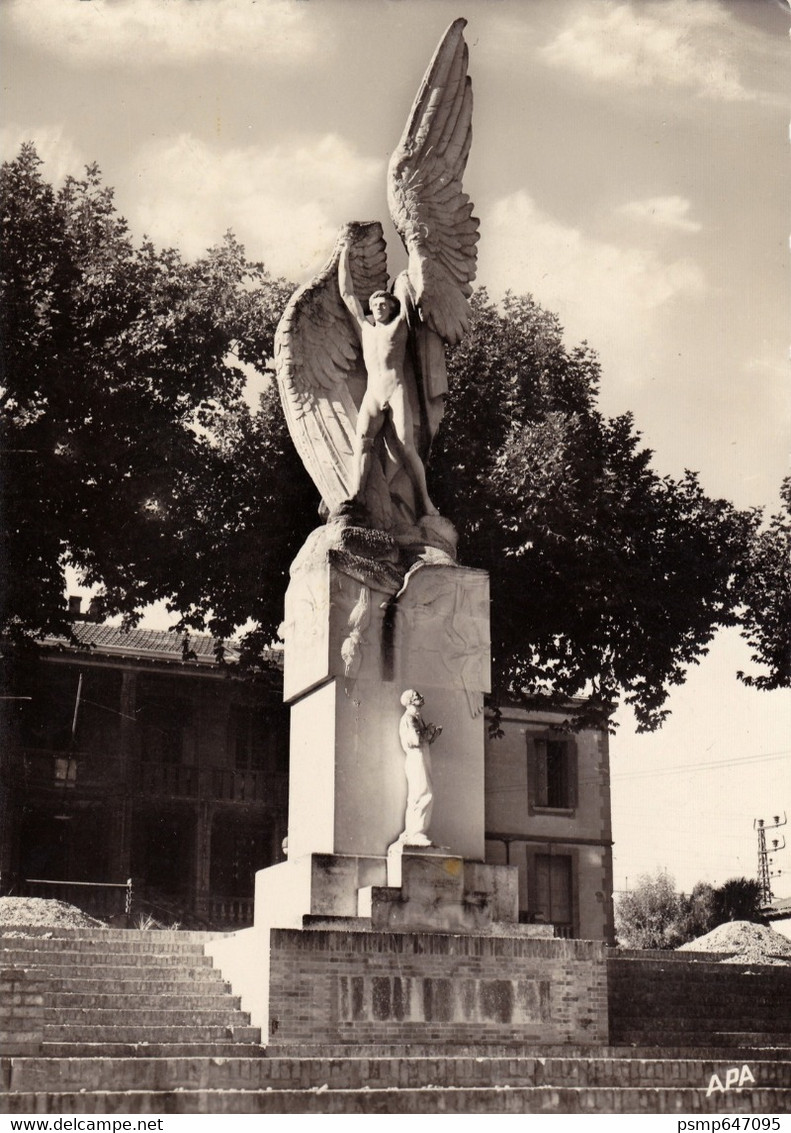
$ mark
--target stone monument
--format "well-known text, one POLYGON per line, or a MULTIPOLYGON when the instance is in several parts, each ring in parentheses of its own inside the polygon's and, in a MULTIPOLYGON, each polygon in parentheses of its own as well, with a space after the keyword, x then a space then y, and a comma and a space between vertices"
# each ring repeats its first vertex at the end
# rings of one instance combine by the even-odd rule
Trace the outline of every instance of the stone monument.
POLYGON ((281 398, 292 439, 322 498, 323 523, 294 558, 285 604, 285 697, 291 706, 288 860, 256 875, 255 927, 211 948, 271 1044, 425 1041, 426 1035, 458 1042, 537 1037, 579 1042, 601 1042, 607 1023, 601 946, 551 939, 552 927, 519 925, 516 869, 484 863, 484 695, 490 688, 489 586, 487 574, 456 562, 457 533, 431 502, 426 469, 447 393, 444 348, 461 340, 468 326, 470 286, 475 276, 478 224, 461 183, 471 145, 472 95, 463 19, 448 28, 425 74, 388 172, 388 206, 409 260, 389 291, 382 224, 360 221, 343 226, 324 270, 293 295, 276 335, 276 363, 281 398), (443 728, 425 723, 420 712, 425 700, 443 728), (442 731, 436 760, 428 750, 442 731), (568 994, 579 983, 587 995, 568 994))

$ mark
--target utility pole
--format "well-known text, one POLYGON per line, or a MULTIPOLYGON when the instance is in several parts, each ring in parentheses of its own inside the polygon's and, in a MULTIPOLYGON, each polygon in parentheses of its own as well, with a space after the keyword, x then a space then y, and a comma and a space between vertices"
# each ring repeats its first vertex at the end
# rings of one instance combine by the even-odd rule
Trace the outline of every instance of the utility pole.
POLYGON ((782 834, 779 838, 772 838, 769 847, 767 847, 766 830, 774 830, 786 824, 787 818, 784 811, 782 819, 778 816, 774 816, 772 823, 766 823, 764 819, 754 819, 754 827, 758 835, 758 881, 760 888, 760 906, 764 907, 771 904, 773 897, 771 886, 771 878, 780 875, 782 871, 770 868, 773 860, 769 855, 786 847, 785 838, 782 834))

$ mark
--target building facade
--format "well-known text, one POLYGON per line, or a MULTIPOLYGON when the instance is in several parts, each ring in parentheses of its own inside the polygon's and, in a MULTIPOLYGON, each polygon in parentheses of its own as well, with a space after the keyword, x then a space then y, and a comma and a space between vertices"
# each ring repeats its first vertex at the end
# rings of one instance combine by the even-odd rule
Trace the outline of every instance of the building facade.
MULTIPOLYGON (((63 898, 100 915, 121 911, 132 878, 133 909, 163 922, 234 928, 251 922, 255 871, 282 860, 288 808, 288 710, 282 705, 280 670, 259 681, 240 680, 217 661, 211 637, 191 637, 186 651, 179 636, 156 631, 119 629, 85 620, 74 622, 79 648, 51 641, 33 657, 15 660, 7 688, 0 860, 3 892, 63 898)), ((501 737, 487 739, 485 771, 486 856, 489 862, 519 867, 520 920, 552 922, 562 936, 613 940, 612 857, 607 735, 594 730, 570 735, 559 730, 564 715, 506 709, 500 721, 501 737)))
POLYGON ((607 732, 591 729, 572 734, 561 730, 567 714, 559 712, 535 712, 505 707, 499 726, 503 736, 487 741, 485 771, 486 856, 489 862, 516 865, 519 871, 520 920, 553 923, 559 935, 587 939, 602 939, 614 944, 612 841, 608 739, 607 732))
POLYGON ((116 911, 125 894, 112 889, 133 880, 134 907, 159 919, 219 926, 250 923, 254 870, 279 860, 286 831, 288 746, 288 715, 281 702, 279 672, 271 682, 257 683, 235 679, 217 662, 212 638, 191 637, 186 654, 177 635, 146 630, 122 631, 105 625, 77 622, 74 627, 82 647, 70 649, 51 642, 34 658, 15 660, 9 684, 5 738, 2 858, 3 891, 64 898, 98 913, 116 911))

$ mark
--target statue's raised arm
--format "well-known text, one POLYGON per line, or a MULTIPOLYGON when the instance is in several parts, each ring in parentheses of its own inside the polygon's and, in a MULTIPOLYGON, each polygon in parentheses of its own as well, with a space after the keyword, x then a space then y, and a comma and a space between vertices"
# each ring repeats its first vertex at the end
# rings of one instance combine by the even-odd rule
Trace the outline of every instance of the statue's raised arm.
POLYGON ((403 538, 426 518, 438 515, 427 490, 425 467, 442 414, 447 385, 443 344, 458 342, 468 327, 470 286, 475 274, 478 223, 461 183, 471 143, 472 97, 462 19, 448 28, 430 64, 389 167, 388 197, 392 218, 408 253, 408 266, 388 293, 385 249, 381 226, 375 222, 344 225, 326 268, 291 298, 276 335, 276 363, 283 404, 292 438, 331 515, 353 510, 359 522, 403 538))

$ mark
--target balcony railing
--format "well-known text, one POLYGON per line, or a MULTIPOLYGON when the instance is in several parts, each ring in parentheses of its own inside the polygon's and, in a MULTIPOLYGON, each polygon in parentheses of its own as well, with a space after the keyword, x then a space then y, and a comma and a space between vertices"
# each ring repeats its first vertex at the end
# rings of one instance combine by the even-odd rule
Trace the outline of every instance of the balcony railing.
POLYGON ((573 924, 563 923, 553 923, 554 930, 556 938, 569 939, 573 939, 575 936, 573 924))
MULTIPOLYGON (((167 763, 144 760, 136 764, 135 789, 138 794, 163 797, 266 804, 273 808, 286 808, 288 799, 288 778, 285 774, 256 770, 212 767, 202 768, 179 763, 167 763)), ((17 768, 17 779, 27 787, 48 787, 69 792, 78 787, 99 788, 107 783, 108 759, 102 753, 66 752, 27 748, 17 768)))
POLYGON ((189 765, 154 763, 143 762, 139 765, 138 790, 142 793, 151 795, 194 798, 199 796, 200 774, 198 769, 189 765))
POLYGON ((245 927, 253 924, 254 898, 224 897, 213 897, 210 899, 209 910, 210 920, 213 925, 224 927, 245 927))
POLYGON ((207 768, 199 769, 183 765, 163 765, 143 762, 139 766, 138 789, 141 793, 160 796, 209 799, 215 801, 252 802, 269 804, 272 808, 285 808, 288 798, 288 776, 281 773, 275 774, 258 770, 243 770, 220 768, 207 768))

